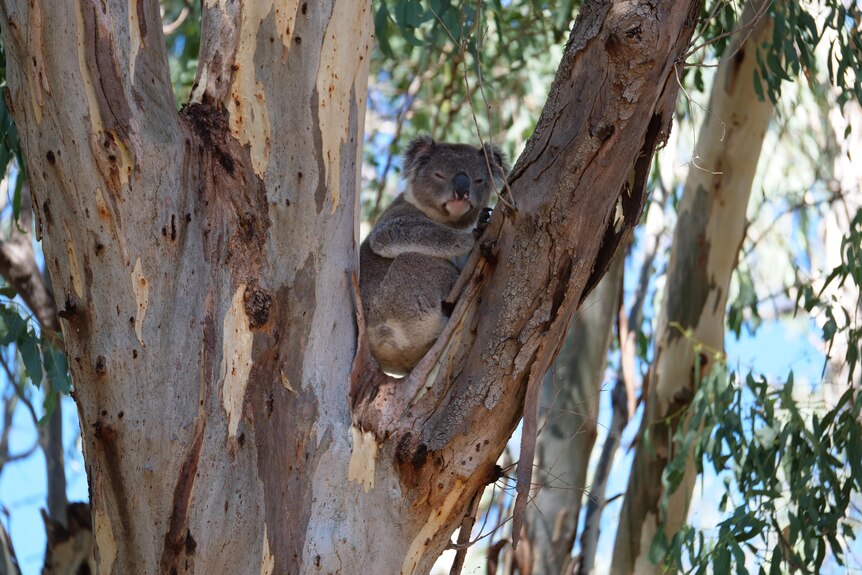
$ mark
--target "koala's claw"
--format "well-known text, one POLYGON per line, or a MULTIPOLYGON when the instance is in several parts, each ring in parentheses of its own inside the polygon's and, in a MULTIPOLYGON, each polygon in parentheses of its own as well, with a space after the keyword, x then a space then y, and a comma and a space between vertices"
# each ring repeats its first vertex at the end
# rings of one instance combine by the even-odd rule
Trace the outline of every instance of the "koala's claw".
POLYGON ((491 216, 492 212, 492 208, 485 207, 481 210, 476 226, 473 231, 473 236, 477 239, 483 234, 489 223, 491 216))

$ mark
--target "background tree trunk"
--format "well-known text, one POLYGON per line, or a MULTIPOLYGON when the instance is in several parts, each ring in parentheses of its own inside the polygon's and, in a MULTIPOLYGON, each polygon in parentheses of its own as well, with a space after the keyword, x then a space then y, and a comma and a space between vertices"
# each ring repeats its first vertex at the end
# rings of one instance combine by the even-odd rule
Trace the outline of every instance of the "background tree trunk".
MULTIPOLYGON (((11 103, 30 169, 35 210, 55 291, 75 386, 91 493, 98 566, 103 573, 427 573, 476 494, 497 475, 493 465, 520 416, 524 399, 537 406, 538 386, 578 305, 606 269, 618 244, 638 221, 651 154, 669 128, 677 91, 675 67, 688 44, 700 3, 600 3, 586 6, 573 33, 537 131, 511 176, 513 210, 499 211, 464 277, 469 279, 444 336, 410 377, 395 382, 382 376, 361 347, 351 376, 356 337, 350 277, 356 273, 358 182, 371 32, 370 1, 204 2, 198 79, 189 106, 175 112, 156 1, 51 3, 21 0, 1 4, 11 103)), ((535 432, 535 414, 524 432, 535 432)))
POLYGON ((746 227, 746 209, 763 141, 772 113, 771 103, 757 99, 752 78, 757 65, 757 47, 772 37, 771 19, 764 16, 767 3, 748 2, 734 46, 719 67, 684 190, 672 246, 665 293, 656 334, 654 359, 637 449, 623 505, 611 569, 613 573, 660 573, 661 567, 653 564, 647 556, 659 525, 664 522, 665 533, 669 539, 684 523, 695 478, 694 465, 690 460, 683 483, 669 498, 666 520, 659 513, 659 503, 663 495, 662 472, 673 454, 669 450, 674 430, 685 420, 684 413, 698 384, 696 373, 703 377, 724 348, 725 317, 728 289, 746 227), (695 344, 704 346, 700 357, 696 359, 695 344), (649 446, 642 440, 648 431, 649 446))
POLYGON ((590 458, 596 439, 600 396, 615 317, 619 307, 625 251, 620 250, 608 272, 585 300, 568 331, 562 348, 553 366, 545 376, 541 394, 541 432, 537 441, 534 477, 534 497, 528 513, 528 529, 534 560, 533 575, 560 575, 571 558, 571 552, 576 536, 582 500, 589 489, 586 478, 590 458))
MULTIPOLYGON (((47 476, 47 513, 42 511, 48 537, 44 575, 56 573, 77 573, 81 563, 93 562, 93 548, 89 504, 73 504, 78 517, 86 515, 88 520, 84 524, 75 517, 71 526, 69 520, 69 506, 66 490, 65 447, 63 439, 63 417, 61 393, 44 373, 42 382, 33 382, 42 386, 46 405, 53 394, 55 405, 45 424, 38 430, 39 444, 45 457, 47 476), (57 545, 65 545, 65 550, 58 549, 57 545)), ((9 285, 13 286, 38 322, 44 339, 62 348, 62 342, 59 338, 60 326, 56 305, 49 284, 43 276, 36 259, 33 243, 33 208, 29 184, 22 185, 19 219, 11 226, 9 237, 0 242, 0 274, 9 285)), ((34 416, 34 425, 39 425, 34 416)))
POLYGON ((608 496, 607 485, 623 433, 629 421, 634 415, 638 401, 636 390, 640 390, 640 375, 636 374, 637 350, 637 334, 642 328, 645 304, 649 290, 649 280, 653 273, 656 259, 665 231, 663 223, 665 206, 669 195, 663 185, 660 190, 653 190, 653 203, 646 216, 645 233, 642 240, 646 247, 631 308, 627 315, 621 298, 620 308, 617 314, 617 332, 620 350, 620 357, 615 383, 611 393, 612 419, 590 483, 590 496, 587 502, 583 530, 580 537, 580 552, 570 572, 580 575, 588 575, 594 572, 602 516, 608 496))

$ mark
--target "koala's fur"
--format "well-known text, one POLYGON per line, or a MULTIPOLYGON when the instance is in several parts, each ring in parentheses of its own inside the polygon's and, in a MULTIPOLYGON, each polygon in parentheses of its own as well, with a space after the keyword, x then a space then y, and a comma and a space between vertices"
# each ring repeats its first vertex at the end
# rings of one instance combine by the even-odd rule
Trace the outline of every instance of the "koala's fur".
POLYGON ((448 318, 442 304, 455 282, 465 259, 475 243, 473 230, 482 209, 487 205, 492 189, 492 177, 501 188, 507 169, 503 156, 497 148, 487 145, 483 149, 461 144, 435 143, 429 136, 413 139, 404 155, 405 190, 386 210, 360 248, 360 289, 366 315, 367 334, 373 356, 385 371, 395 374, 407 374, 430 348, 442 330, 448 318))

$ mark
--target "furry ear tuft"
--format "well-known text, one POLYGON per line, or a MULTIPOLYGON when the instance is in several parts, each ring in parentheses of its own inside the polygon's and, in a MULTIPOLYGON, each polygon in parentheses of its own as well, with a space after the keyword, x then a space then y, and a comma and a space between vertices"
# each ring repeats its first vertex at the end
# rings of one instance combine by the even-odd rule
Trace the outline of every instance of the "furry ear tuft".
POLYGON ((510 169, 507 162, 507 158, 500 148, 489 143, 485 143, 483 148, 480 150, 480 154, 484 154, 488 159, 492 169, 499 168, 500 173, 498 175, 501 177, 505 177, 508 173, 510 169))
POLYGON ((415 176, 419 168, 428 157, 436 144, 432 138, 428 135, 422 135, 414 138, 408 145, 403 157, 403 177, 407 180, 412 180, 415 176))

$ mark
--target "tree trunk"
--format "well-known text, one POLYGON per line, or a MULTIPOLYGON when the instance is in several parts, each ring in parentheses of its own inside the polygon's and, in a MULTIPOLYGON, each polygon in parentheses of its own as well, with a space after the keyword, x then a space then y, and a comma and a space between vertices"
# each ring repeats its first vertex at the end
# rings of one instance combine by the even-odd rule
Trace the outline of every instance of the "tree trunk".
POLYGON ((368 354, 360 320, 358 350, 351 275, 356 273, 358 186, 371 28, 369 0, 204 2, 198 79, 189 106, 175 112, 156 3, 10 1, 1 4, 12 109, 25 147, 46 258, 55 286, 80 416, 100 573, 427 573, 477 492, 496 477, 494 463, 521 414, 525 394, 533 399, 578 304, 604 272, 618 243, 638 220, 651 153, 669 127, 677 90, 675 64, 687 49, 699 2, 599 3, 583 8, 537 131, 511 177, 513 209, 497 214, 463 278, 470 278, 442 338, 409 377, 395 381, 378 372, 368 354), (623 220, 611 221, 619 202, 623 220))
POLYGON ((608 272, 582 305, 566 335, 565 341, 554 365, 544 377, 541 400, 542 428, 537 443, 534 478, 535 492, 528 516, 528 530, 534 558, 533 575, 560 575, 569 561, 576 536, 582 500, 588 488, 586 478, 590 457, 596 440, 599 402, 615 316, 619 306, 625 250, 620 250, 608 272))
POLYGON ((641 241, 645 247, 632 307, 627 316, 622 302, 617 317, 617 327, 620 355, 615 384, 611 392, 612 419, 590 485, 590 496, 587 503, 583 530, 580 537, 580 553, 575 562, 573 573, 580 575, 589 575, 594 571, 601 527, 601 520, 607 500, 607 485, 624 430, 634 415, 638 401, 635 393, 641 386, 636 374, 637 334, 642 330, 644 305, 649 291, 649 281, 653 274, 655 261, 665 233, 663 222, 668 193, 663 185, 658 190, 654 190, 653 201, 645 219, 644 234, 641 241))
MULTIPOLYGON (((658 506, 663 494, 662 472, 673 454, 669 451, 671 439, 697 387, 695 361, 699 361, 699 376, 704 376, 724 348, 725 316, 728 288, 746 228, 746 209, 763 141, 772 113, 772 104, 757 99, 752 79, 757 65, 756 52, 760 44, 772 38, 771 19, 760 16, 769 4, 750 1, 742 14, 742 31, 720 65, 696 146, 696 154, 686 182, 671 251, 666 288, 655 340, 654 360, 639 438, 649 429, 650 445, 638 444, 621 514, 611 571, 615 573, 661 573, 661 566, 653 565, 647 555, 662 518, 658 506), (703 345, 703 353, 696 359, 695 344, 703 345), (749 25, 759 18, 752 31, 749 25)), ((695 477, 694 465, 690 459, 683 482, 669 498, 664 530, 670 539, 685 521, 695 477)))

